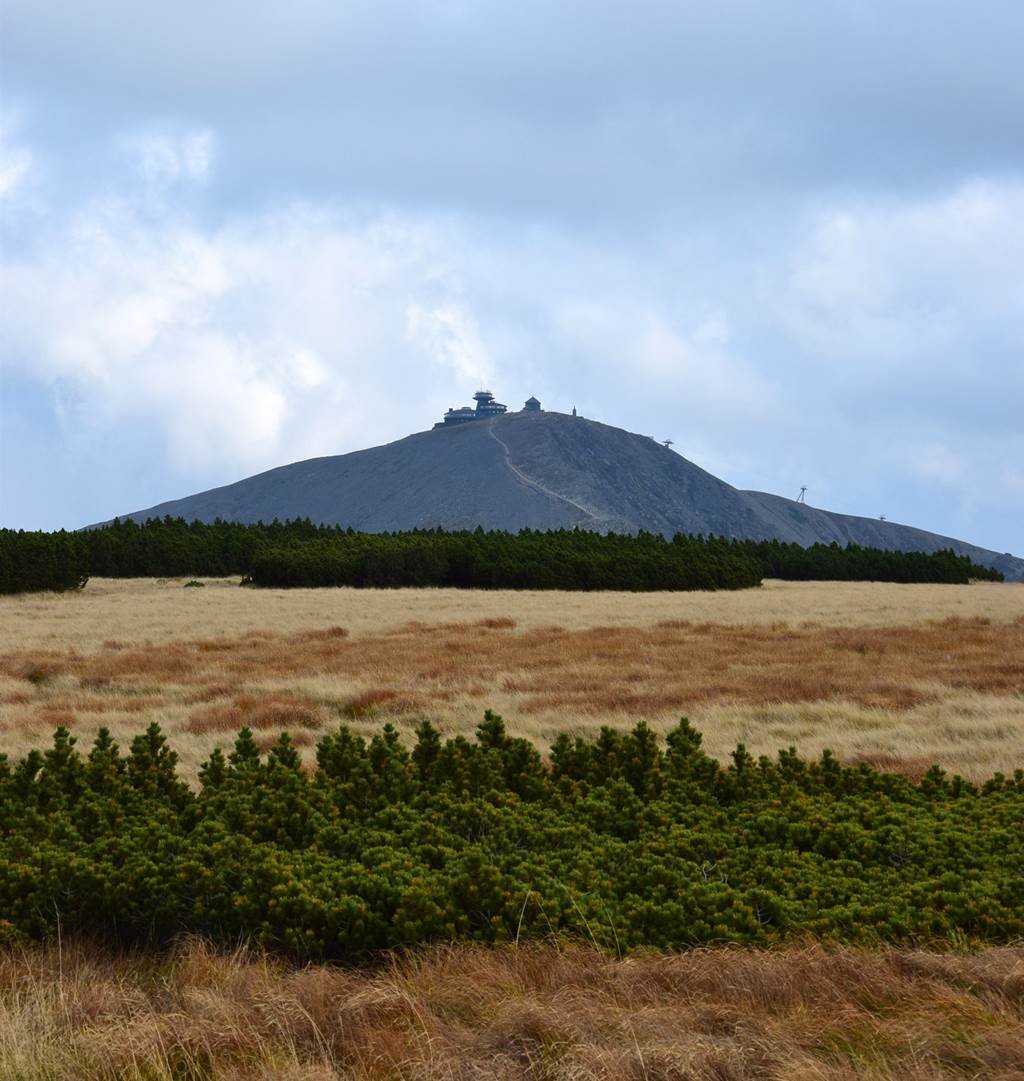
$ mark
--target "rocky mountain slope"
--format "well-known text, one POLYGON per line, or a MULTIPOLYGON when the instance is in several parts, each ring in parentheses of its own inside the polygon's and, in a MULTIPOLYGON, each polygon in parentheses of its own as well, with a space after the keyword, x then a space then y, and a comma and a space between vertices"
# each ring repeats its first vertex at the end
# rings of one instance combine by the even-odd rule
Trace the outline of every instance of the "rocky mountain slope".
POLYGON ((504 529, 578 527, 596 530, 705 533, 752 538, 776 538, 805 544, 838 541, 902 550, 931 551, 947 547, 1003 572, 1008 580, 1024 580, 1024 559, 896 523, 827 512, 774 495, 737 490, 650 438, 586 419, 549 412, 519 412, 415 434, 385 446, 285 465, 232 484, 125 515, 137 520, 166 515, 209 521, 219 518, 247 522, 304 517, 375 533, 424 527, 504 529))

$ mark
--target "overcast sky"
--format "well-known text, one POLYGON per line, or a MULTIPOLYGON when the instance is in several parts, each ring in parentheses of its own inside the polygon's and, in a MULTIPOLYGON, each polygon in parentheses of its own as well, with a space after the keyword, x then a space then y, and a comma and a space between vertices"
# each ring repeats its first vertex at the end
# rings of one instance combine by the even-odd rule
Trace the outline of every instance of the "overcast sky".
POLYGON ((659 438, 731 484, 794 496, 804 484, 814 506, 897 520, 1024 555, 1024 5, 1014 1, 877 0, 529 3, 291 0, 288 4, 1 1, 0 10, 0 363, 2 367, 2 526, 70 528, 211 487, 293 460, 366 448, 425 428, 484 384, 516 409, 532 393, 545 404, 659 438))

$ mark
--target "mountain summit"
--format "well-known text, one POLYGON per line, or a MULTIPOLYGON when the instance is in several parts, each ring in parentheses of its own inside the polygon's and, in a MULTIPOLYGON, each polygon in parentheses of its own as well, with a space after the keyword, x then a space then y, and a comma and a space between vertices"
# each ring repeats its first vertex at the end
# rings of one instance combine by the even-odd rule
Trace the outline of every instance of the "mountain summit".
POLYGON ((1002 572, 1008 580, 1024 580, 1024 560, 898 523, 827 512, 784 497, 733 488, 653 439, 577 416, 543 411, 535 398, 520 412, 507 412, 487 391, 477 394, 477 409, 450 410, 435 428, 376 448, 285 465, 237 482, 125 515, 138 521, 166 515, 210 522, 216 519, 251 522, 304 517, 372 533, 420 528, 517 530, 579 527, 596 531, 712 534, 756 539, 773 538, 803 544, 839 542, 899 550, 935 551, 946 547, 1002 572))

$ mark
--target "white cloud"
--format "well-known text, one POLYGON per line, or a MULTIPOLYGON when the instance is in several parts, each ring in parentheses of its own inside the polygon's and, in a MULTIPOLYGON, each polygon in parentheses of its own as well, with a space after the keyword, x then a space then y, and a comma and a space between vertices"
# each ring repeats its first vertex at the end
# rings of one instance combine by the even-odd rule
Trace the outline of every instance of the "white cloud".
MULTIPOLYGON (((0 331, 10 347, 4 362, 52 388, 69 445, 80 449, 113 433, 183 473, 222 475, 265 468, 296 457, 351 449, 424 426, 452 393, 494 373, 474 315, 461 298, 445 259, 453 240, 431 224, 382 215, 352 217, 307 206, 242 216, 215 228, 203 228, 172 199, 149 204, 128 184, 120 192, 76 209, 0 267, 0 331)), ((203 140, 175 144, 147 141, 143 185, 200 168, 187 160, 203 140)))
POLYGON ((1024 329, 1024 288, 1019 270, 1024 260, 1024 183, 971 181, 939 197, 833 208, 820 213, 792 260, 785 291, 777 301, 792 334, 813 354, 831 365, 848 366, 851 378, 861 373, 870 379, 893 369, 929 365, 933 377, 942 377, 936 369, 964 362, 963 351, 987 324, 1008 337, 1024 329))
POLYGON ((458 303, 448 302, 428 308, 416 303, 410 305, 406 313, 407 339, 421 350, 430 362, 447 371, 462 383, 470 382, 480 386, 493 382, 494 368, 474 317, 458 303))
POLYGON ((702 313, 689 327, 677 327, 665 312, 626 298, 567 302, 556 311, 555 329, 561 345, 583 352, 589 369, 604 381, 618 380, 662 393, 681 417, 695 420, 710 414, 729 414, 731 423, 773 413, 777 416, 782 408, 775 390, 753 364, 729 348, 732 334, 728 314, 719 307, 702 313))
POLYGON ((531 392, 555 410, 577 404, 587 416, 675 442, 681 453, 733 483, 795 495, 801 484, 811 484, 816 504, 861 514, 910 507, 921 492, 933 493, 935 512, 925 525, 952 532, 988 507, 998 522, 1021 493, 1019 415, 1024 412, 1024 367, 1018 362, 1024 312, 1018 268, 1024 261, 1024 186, 968 184, 946 196, 908 202, 826 206, 806 231, 794 225, 756 268, 699 237, 673 236, 658 246, 629 248, 549 224, 532 230, 422 210, 380 211, 325 200, 216 212, 212 133, 202 126, 120 139, 117 180, 99 197, 64 206, 52 198, 27 243, 6 249, 0 271, 2 362, 48 396, 70 460, 89 463, 97 502, 79 521, 94 520, 302 458, 369 447, 426 427, 448 406, 462 404, 481 382, 514 407, 531 392), (135 462, 140 471, 128 496, 117 491, 117 478, 135 462), (749 283, 755 279, 782 284, 759 294, 749 283))
POLYGON ((200 468, 227 456, 238 463, 257 463, 263 461, 268 447, 275 447, 285 424, 288 406, 287 389, 267 365, 272 356, 262 355, 248 343, 207 329, 183 336, 173 354, 154 359, 135 393, 145 394, 145 401, 132 401, 132 407, 143 407, 162 417, 172 457, 184 468, 200 468))
POLYGON ((144 167, 134 180, 123 174, 121 188, 55 219, 34 245, 0 269, 0 287, 9 301, 1 315, 3 333, 14 346, 8 360, 59 394, 66 439, 78 446, 128 426, 152 456, 166 455, 176 470, 197 475, 243 473, 309 455, 355 449, 425 427, 447 406, 487 384, 502 398, 540 392, 560 381, 550 366, 565 347, 578 354, 580 405, 600 402, 609 387, 639 395, 664 384, 690 419, 729 408, 735 416, 763 415, 773 400, 770 386, 730 351, 731 322, 725 309, 706 305, 685 330, 677 328, 664 313, 619 289, 629 268, 610 274, 610 282, 587 283, 588 252, 561 243, 559 271, 544 265, 545 254, 505 238, 475 241, 455 222, 391 213, 353 213, 302 203, 280 210, 237 215, 215 227, 204 227, 184 209, 186 197, 139 198, 154 182, 169 183, 188 172, 189 147, 205 146, 212 138, 151 136, 131 144, 142 147, 144 167), (575 263, 562 284, 556 275, 575 263))

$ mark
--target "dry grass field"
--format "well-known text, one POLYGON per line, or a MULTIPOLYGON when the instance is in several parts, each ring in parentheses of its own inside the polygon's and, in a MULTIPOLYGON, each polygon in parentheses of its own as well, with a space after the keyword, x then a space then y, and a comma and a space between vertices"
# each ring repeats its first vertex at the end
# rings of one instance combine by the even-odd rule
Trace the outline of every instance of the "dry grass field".
POLYGON ((0 739, 6 752, 17 754, 47 739, 54 726, 66 723, 86 739, 103 723, 125 740, 155 717, 171 735, 189 771, 244 723, 263 732, 267 742, 283 727, 308 747, 319 731, 341 720, 370 731, 388 718, 401 727, 431 715, 447 731, 471 730, 485 707, 501 711, 513 730, 546 745, 560 730, 589 731, 605 723, 625 725, 642 718, 664 728, 686 713, 703 729, 708 749, 722 757, 741 739, 757 753, 794 743, 809 754, 830 745, 848 759, 864 759, 915 772, 933 761, 974 778, 1024 762, 1024 587, 981 584, 968 587, 771 582, 761 590, 718 594, 637 594, 471 593, 445 590, 357 591, 257 591, 212 581, 203 589, 184 589, 181 581, 93 581, 81 595, 4 598, 0 658, 0 739))
POLYGON ((488 618, 512 618, 521 630, 556 625, 572 631, 596 626, 643 627, 674 619, 721 624, 771 624, 875 627, 912 625, 951 618, 984 617, 1000 624, 1024 617, 1024 584, 975 583, 969 586, 766 581, 759 589, 721 592, 641 593, 530 591, 474 591, 450 589, 238 589, 237 579, 204 579, 206 589, 183 590, 184 579, 93 579, 81 593, 54 594, 40 593, 0 597, 0 652, 41 647, 91 651, 113 637, 134 644, 165 641, 187 637, 237 637, 250 630, 270 628, 283 634, 340 624, 354 636, 384 632, 406 623, 466 623, 488 618))
POLYGON ((1024 585, 899 586, 871 583, 768 583, 759 590, 706 594, 587 594, 344 589, 260 591, 212 580, 202 589, 185 589, 181 580, 98 581, 76 595, 35 595, 0 599, 0 749, 15 756, 46 741, 57 724, 67 724, 85 741, 103 724, 124 742, 155 718, 165 727, 189 772, 245 723, 269 741, 284 727, 308 750, 322 730, 343 721, 367 732, 389 719, 402 729, 429 715, 446 732, 471 731, 486 707, 502 712, 511 730, 547 746, 559 731, 592 732, 603 724, 626 726, 642 718, 663 729, 686 714, 702 729, 708 750, 723 758, 741 739, 757 754, 792 744, 810 755, 829 745, 848 761, 864 760, 916 774, 933 762, 975 779, 1024 764, 1024 585))
POLYGON ((756 1078, 762 1081, 943 1081, 954 1078, 1017 1081, 1024 1076, 1024 949, 996 948, 966 955, 892 949, 869 953, 807 945, 769 952, 720 949, 618 960, 586 948, 537 945, 516 949, 444 947, 393 962, 375 971, 316 966, 294 969, 242 952, 225 956, 191 941, 169 958, 113 954, 81 945, 0 954, 0 1075, 11 1081, 152 1081, 288 1079, 292 1081, 419 1079, 426 1081, 737 1081, 756 1078))
MULTIPOLYGON (((1024 765, 1024 585, 911 586, 768 582, 761 590, 715 594, 470 593, 454 591, 253 591, 222 580, 189 590, 181 580, 91 581, 82 594, 0 598, 0 750, 14 756, 47 742, 55 725, 68 724, 84 743, 104 724, 124 743, 155 718, 164 726, 189 772, 245 723, 268 743, 285 727, 308 752, 320 733, 341 721, 367 732, 389 719, 402 729, 429 715, 447 733, 472 730, 486 707, 503 713, 511 730, 546 746, 559 731, 584 732, 645 719, 664 729, 686 713, 703 730, 707 749, 724 758, 739 739, 758 754, 791 744, 810 755, 829 745, 848 761, 865 760, 916 775, 934 761, 975 779, 1024 765)), ((619 959, 568 943, 497 949, 443 946, 357 970, 326 966, 291 967, 259 954, 221 954, 198 942, 184 942, 172 955, 112 953, 94 943, 0 949, 0 1077, 14 1081, 255 1081, 261 1079, 628 1081, 931 1081, 1024 1079, 1024 947, 992 948, 966 954, 890 949, 866 952, 801 943, 773 950, 714 949, 619 959)))

